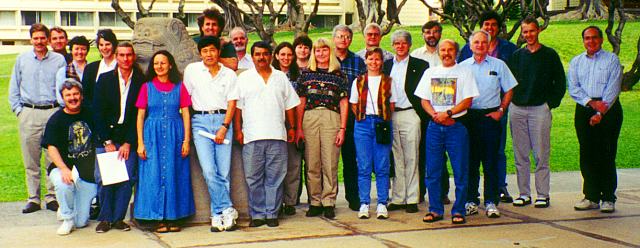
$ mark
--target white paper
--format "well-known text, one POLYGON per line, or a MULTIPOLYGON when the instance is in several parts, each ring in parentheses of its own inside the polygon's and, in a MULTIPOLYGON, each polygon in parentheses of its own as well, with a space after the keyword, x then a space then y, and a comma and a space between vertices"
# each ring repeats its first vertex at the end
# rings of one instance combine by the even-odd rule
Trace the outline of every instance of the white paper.
MULTIPOLYGON (((199 130, 197 133, 202 136, 212 139, 215 139, 215 135, 202 130, 199 130)), ((230 144, 230 140, 226 139, 224 139, 223 142, 223 144, 230 144)))
POLYGON ((113 152, 109 152, 98 154, 97 155, 98 164, 103 185, 109 185, 118 183, 123 182, 129 180, 129 178, 125 162, 126 161, 118 159, 118 150, 113 152))

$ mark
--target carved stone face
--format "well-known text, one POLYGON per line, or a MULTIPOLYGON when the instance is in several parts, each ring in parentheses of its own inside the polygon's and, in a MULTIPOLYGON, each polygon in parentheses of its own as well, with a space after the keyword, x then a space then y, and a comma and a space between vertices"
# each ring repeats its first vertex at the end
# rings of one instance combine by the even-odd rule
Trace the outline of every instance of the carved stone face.
POLYGON ((137 62, 144 71, 148 66, 149 60, 154 53, 161 50, 167 50, 174 56, 176 63, 180 72, 183 72, 184 68, 190 63, 195 62, 200 60, 196 44, 189 35, 184 24, 177 19, 158 17, 149 17, 138 20, 135 26, 132 42, 137 55, 137 62))

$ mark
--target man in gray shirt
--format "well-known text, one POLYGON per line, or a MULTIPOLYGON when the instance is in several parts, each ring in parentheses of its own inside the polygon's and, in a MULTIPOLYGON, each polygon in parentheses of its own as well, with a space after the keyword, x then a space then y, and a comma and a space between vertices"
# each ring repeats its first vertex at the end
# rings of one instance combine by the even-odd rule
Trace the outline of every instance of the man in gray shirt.
MULTIPOLYGON (((12 110, 18 118, 19 126, 20 143, 22 151, 23 163, 25 167, 28 192, 28 202, 22 212, 29 213, 41 210, 40 187, 41 170, 40 163, 42 154, 41 141, 46 124, 50 116, 57 111, 59 106, 56 100, 55 92, 55 77, 58 70, 66 65, 65 58, 59 54, 48 50, 47 46, 50 34, 49 28, 37 22, 30 27, 30 41, 33 46, 33 50, 22 53, 17 58, 13 69, 9 87, 9 102, 12 110)), ((47 177, 47 186, 48 192, 45 198, 47 210, 57 211, 58 207, 53 186, 47 177)), ((47 156, 44 164, 51 164, 50 160, 47 156)))

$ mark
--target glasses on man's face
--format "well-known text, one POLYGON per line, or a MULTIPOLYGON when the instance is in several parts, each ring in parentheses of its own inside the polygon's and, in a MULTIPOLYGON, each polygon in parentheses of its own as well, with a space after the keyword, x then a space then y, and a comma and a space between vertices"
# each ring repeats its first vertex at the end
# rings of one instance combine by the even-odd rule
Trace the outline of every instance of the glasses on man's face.
POLYGON ((366 33, 366 36, 371 37, 375 37, 380 36, 380 33, 366 33))
POLYGON ((343 40, 351 40, 351 37, 347 35, 339 35, 335 37, 338 39, 343 40))

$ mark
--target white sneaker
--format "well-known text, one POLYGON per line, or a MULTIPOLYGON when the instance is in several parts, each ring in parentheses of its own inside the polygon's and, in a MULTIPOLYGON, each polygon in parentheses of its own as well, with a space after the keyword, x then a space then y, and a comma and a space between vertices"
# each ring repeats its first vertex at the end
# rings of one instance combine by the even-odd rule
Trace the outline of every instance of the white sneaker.
POLYGON ((224 227, 222 217, 222 215, 217 215, 217 214, 212 217, 210 232, 219 232, 224 231, 224 227))
POLYGON ((57 230, 57 234, 60 235, 67 235, 75 228, 73 219, 68 219, 70 220, 64 220, 63 222, 57 230))
POLYGON ((236 229, 237 225, 236 221, 238 217, 238 212, 233 207, 229 207, 222 212, 222 221, 224 229, 224 230, 228 231, 232 231, 236 229))
POLYGON ((574 209, 580 211, 593 209, 597 209, 600 207, 598 203, 590 201, 591 200, 586 199, 582 199, 581 201, 574 205, 574 209))
POLYGON ((385 204, 379 204, 378 203, 376 211, 378 220, 379 219, 387 219, 389 217, 388 212, 388 211, 385 204))
POLYGON ((367 204, 361 204, 358 215, 358 218, 363 219, 368 219, 369 217, 369 205, 367 204))
POLYGON ((478 214, 478 205, 477 205, 473 202, 469 202, 465 204, 465 208, 466 216, 468 216, 478 214))
POLYGON ((611 213, 615 211, 615 203, 610 201, 603 201, 600 205, 600 211, 604 213, 611 213))
POLYGON ((56 212, 56 215, 57 221, 64 221, 64 220, 61 214, 61 209, 60 206, 56 212))
POLYGON ((488 203, 485 205, 485 209, 487 217, 492 218, 498 218, 500 217, 500 213, 495 204, 493 203, 488 203))

